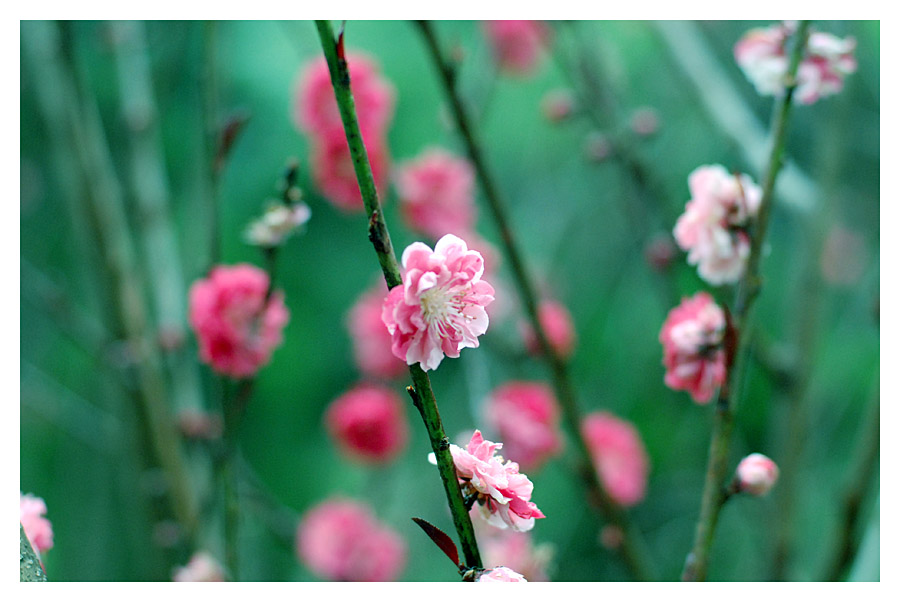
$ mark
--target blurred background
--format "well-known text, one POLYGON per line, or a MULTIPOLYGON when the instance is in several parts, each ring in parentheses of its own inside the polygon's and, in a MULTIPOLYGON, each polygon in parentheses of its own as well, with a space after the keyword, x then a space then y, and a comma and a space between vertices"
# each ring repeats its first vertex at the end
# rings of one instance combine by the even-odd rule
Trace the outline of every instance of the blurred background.
MULTIPOLYGON (((241 580, 319 580, 296 556, 294 536, 301 515, 333 494, 365 501, 409 546, 402 581, 455 580, 457 575, 409 517, 418 516, 454 532, 421 419, 407 403, 411 437, 402 455, 386 466, 361 465, 343 456, 323 426, 328 405, 360 380, 346 326, 347 312, 380 275, 361 213, 345 213, 326 200, 309 175, 311 141, 291 120, 298 74, 321 50, 313 22, 22 22, 20 100, 20 490, 45 499, 56 540, 43 558, 50 580, 168 580, 200 545, 222 559, 219 493, 209 466, 221 443, 171 428, 186 410, 218 412, 221 386, 197 357, 197 344, 186 323, 187 289, 211 267, 213 205, 218 207, 220 262, 265 265, 262 253, 244 241, 244 228, 278 192, 279 178, 290 156, 300 159, 299 185, 313 213, 304 233, 287 241, 277 256, 277 280, 291 314, 283 343, 257 377, 238 433, 241 580), (184 465, 200 516, 195 545, 184 533, 162 468, 173 451, 184 465), (219 171, 211 173, 211 138, 228 122, 237 132, 219 171), (154 446, 154 432, 169 432, 164 451, 154 446)), ((720 303, 731 303, 731 288, 705 285, 671 240, 672 227, 690 197, 686 176, 699 165, 718 163, 761 180, 773 99, 759 96, 732 59, 734 43, 757 22, 549 22, 550 37, 533 68, 521 75, 498 69, 479 22, 435 22, 445 51, 458 63, 458 86, 476 122, 488 164, 510 209, 510 218, 538 287, 570 309, 578 337, 570 368, 583 412, 607 410, 635 424, 651 463, 646 498, 629 511, 662 580, 677 580, 694 537, 713 411, 664 386, 659 330, 668 312, 683 297, 709 289, 720 303), (559 90, 575 99, 572 113, 548 119, 547 94, 559 90)), ((858 67, 839 94, 793 110, 786 147, 790 164, 779 184, 762 266, 764 280, 750 326, 754 340, 738 407, 731 464, 750 452, 764 452, 782 467, 782 482, 765 498, 737 497, 724 508, 712 550, 710 580, 879 580, 878 446, 879 344, 880 27, 878 22, 815 22, 816 29, 856 39, 858 67)), ((396 91, 396 110, 386 135, 392 166, 436 145, 464 156, 424 42, 412 22, 347 22, 344 44, 371 57, 396 91)), ((475 427, 498 440, 483 419, 482 402, 492 389, 512 379, 549 380, 548 366, 527 354, 519 328, 522 311, 506 263, 496 275, 499 312, 477 350, 469 349, 431 374, 447 435, 467 438, 475 427)), ((587 505, 568 442, 565 452, 529 474, 543 518, 532 531, 533 542, 553 548, 549 578, 560 581, 626 580, 631 577, 617 554, 598 543, 603 521, 587 505)), ((397 252, 421 237, 404 225, 392 185, 382 192, 386 217, 397 252)), ((497 233, 479 189, 477 233, 500 250, 497 233)))

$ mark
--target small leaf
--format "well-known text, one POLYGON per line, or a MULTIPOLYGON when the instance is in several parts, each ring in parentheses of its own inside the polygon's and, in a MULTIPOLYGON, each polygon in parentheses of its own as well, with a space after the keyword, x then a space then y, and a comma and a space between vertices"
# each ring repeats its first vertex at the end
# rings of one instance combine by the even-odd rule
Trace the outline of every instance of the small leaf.
POLYGON ((452 539, 448 535, 438 528, 423 519, 413 517, 412 519, 431 539, 458 568, 460 565, 459 560, 458 551, 452 539))

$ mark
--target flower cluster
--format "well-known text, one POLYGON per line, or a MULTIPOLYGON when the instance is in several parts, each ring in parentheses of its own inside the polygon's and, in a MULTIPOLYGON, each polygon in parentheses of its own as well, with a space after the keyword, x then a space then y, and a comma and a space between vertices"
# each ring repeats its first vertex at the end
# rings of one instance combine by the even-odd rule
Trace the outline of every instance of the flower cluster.
POLYGON ((384 302, 382 319, 392 338, 392 352, 410 365, 417 363, 426 371, 437 368, 444 356, 458 358, 460 350, 466 347, 479 347, 478 337, 486 331, 489 321, 485 307, 493 301, 494 288, 481 279, 484 268, 481 254, 468 248, 463 240, 449 233, 438 241, 433 250, 422 242, 413 243, 403 251, 402 262, 405 273, 404 282, 390 290, 384 302))
POLYGON ((245 237, 248 243, 265 248, 276 247, 297 230, 310 219, 311 212, 308 206, 301 202, 289 206, 275 200, 267 209, 262 216, 251 223, 246 230, 245 237))
POLYGON ((370 378, 393 379, 407 373, 407 364, 392 353, 392 339, 382 320, 382 313, 385 294, 385 286, 382 280, 364 293, 353 306, 348 314, 346 322, 351 338, 353 354, 357 366, 362 373, 370 378))
MULTIPOLYGON (((476 494, 482 517, 491 525, 500 528, 511 528, 517 531, 528 531, 532 529, 536 519, 546 517, 531 500, 533 485, 526 475, 519 473, 518 463, 506 460, 494 454, 503 444, 484 440, 480 431, 476 429, 465 450, 454 444, 450 444, 450 450, 463 490, 469 494, 476 494)), ((431 463, 437 463, 433 453, 428 456, 431 463)))
POLYGON ((559 453, 562 448, 562 438, 559 428, 559 410, 557 401, 551 389, 543 383, 513 381, 495 389, 488 398, 485 411, 487 420, 497 431, 504 442, 504 449, 507 456, 514 459, 527 470, 536 470, 549 458, 559 453))
POLYGON ((496 567, 482 572, 476 580, 478 582, 527 582, 524 576, 504 566, 498 566, 496 567))
POLYGON ((596 412, 586 416, 582 423, 582 430, 587 446, 591 450, 600 479, 605 489, 613 500, 623 506, 632 506, 644 498, 646 488, 649 468, 649 460, 639 434, 631 423, 616 417, 606 412, 596 412))
MULTIPOLYGON (((539 322, 552 348, 560 357, 565 358, 569 357, 573 351, 576 341, 576 336, 571 315, 566 307, 557 301, 548 300, 540 303, 537 309, 539 322)), ((537 337, 530 323, 522 322, 520 327, 528 352, 534 355, 541 355, 541 350, 537 337)))
MULTIPOLYGON (((296 125, 313 139, 310 153, 313 176, 316 185, 325 197, 341 209, 348 211, 363 210, 363 204, 325 58, 318 58, 307 64, 298 80, 293 110, 293 118, 296 125)), ((395 94, 393 87, 381 76, 375 63, 369 57, 350 52, 346 57, 358 120, 377 189, 382 190, 386 184, 390 159, 387 146, 386 133, 394 114, 395 94)))
MULTIPOLYGON (((856 60, 853 55, 857 42, 851 37, 842 39, 828 33, 814 32, 810 34, 797 72, 797 87, 793 95, 800 104, 811 104, 824 97, 839 93, 844 86, 844 78, 856 70, 856 60)), ((778 95, 784 92, 788 67, 787 40, 797 27, 795 22, 784 22, 770 27, 753 29, 747 32, 734 47, 734 58, 758 93, 766 96, 778 95)))
POLYGON ((474 189, 474 170, 468 161, 439 148, 425 150, 419 157, 398 166, 396 178, 397 190, 404 218, 411 228, 437 239, 449 232, 468 233, 473 229, 475 218, 474 189))
POLYGON ((208 552, 202 551, 194 554, 186 566, 177 568, 173 574, 173 581, 178 582, 221 582, 225 581, 224 571, 219 563, 208 552))
POLYGON ((47 512, 47 507, 44 500, 31 494, 24 494, 20 493, 20 522, 25 533, 35 552, 39 555, 53 547, 53 532, 51 523, 45 516, 47 512))
POLYGON ((671 389, 688 391, 697 403, 709 403, 717 387, 724 383, 726 376, 726 356, 722 345, 726 326, 725 314, 708 293, 700 292, 690 298, 685 298, 680 305, 670 311, 660 333, 660 341, 663 346, 663 363, 666 369, 665 382, 671 389))
POLYGON ((549 38, 549 31, 544 23, 540 21, 518 20, 494 20, 483 22, 484 31, 492 49, 494 57, 500 69, 509 73, 522 76, 530 74, 535 68, 540 57, 541 48, 549 38))
POLYGON ((298 557, 315 573, 324 578, 336 581, 393 581, 402 573, 406 562, 406 544, 398 534, 378 522, 368 507, 358 502, 339 498, 331 498, 321 503, 306 513, 298 527, 296 544, 298 557))
POLYGON ((248 264, 239 264, 234 266, 217 266, 211 270, 209 276, 194 283, 189 291, 189 322, 198 339, 201 360, 211 365, 217 372, 235 378, 245 378, 253 375, 270 360, 272 352, 282 342, 282 331, 290 316, 280 292, 273 293, 267 301, 269 278, 265 271, 248 264))
POLYGON ((775 484, 779 475, 779 470, 774 461, 761 453, 753 453, 742 459, 737 468, 735 478, 739 491, 748 493, 757 496, 765 495, 775 484))
POLYGON ((761 203, 762 191, 746 174, 730 174, 720 165, 706 165, 696 169, 689 175, 689 186, 692 197, 686 204, 685 211, 679 218, 674 229, 675 240, 682 249, 688 251, 688 262, 692 265, 697 265, 699 275, 712 285, 735 282, 743 275, 750 252, 750 240, 747 230, 761 203))
POLYGON ((358 386, 336 399, 329 407, 325 416, 325 421, 328 431, 345 453, 352 457, 363 461, 379 463, 388 462, 396 457, 404 448, 408 439, 408 426, 403 404, 398 395, 393 390, 377 385, 365 384, 358 386))

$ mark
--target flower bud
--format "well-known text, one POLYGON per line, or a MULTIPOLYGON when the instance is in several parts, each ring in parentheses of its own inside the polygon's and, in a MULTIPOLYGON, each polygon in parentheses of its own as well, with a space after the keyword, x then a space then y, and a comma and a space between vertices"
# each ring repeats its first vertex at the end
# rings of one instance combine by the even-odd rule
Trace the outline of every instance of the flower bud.
POLYGON ((775 485, 780 471, 774 461, 764 455, 757 453, 753 453, 744 458, 739 464, 736 471, 736 480, 739 491, 758 496, 765 495, 775 485))

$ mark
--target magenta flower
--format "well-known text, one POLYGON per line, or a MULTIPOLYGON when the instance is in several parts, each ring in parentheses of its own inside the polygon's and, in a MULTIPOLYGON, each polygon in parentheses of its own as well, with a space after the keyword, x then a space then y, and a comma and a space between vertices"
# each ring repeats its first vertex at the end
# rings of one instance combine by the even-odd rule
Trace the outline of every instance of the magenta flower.
POLYGON ((473 226, 475 219, 474 188, 474 171, 468 161, 439 148, 434 148, 426 151, 417 158, 398 167, 396 178, 397 190, 404 218, 410 227, 437 239, 449 232, 469 232, 473 226))
POLYGON ((736 470, 736 480, 740 491, 757 496, 765 495, 775 484, 779 475, 779 470, 774 461, 761 453, 753 453, 742 459, 736 470))
POLYGON ((353 356, 360 371, 365 375, 372 378, 394 379, 408 372, 406 363, 392 354, 392 338, 382 319, 385 286, 382 281, 365 292, 357 301, 348 314, 346 324, 351 337, 353 356))
POLYGON ((491 45, 496 62, 501 69, 509 73, 522 76, 530 74, 535 68, 540 57, 541 48, 548 41, 550 33, 546 25, 540 21, 518 20, 493 20, 483 22, 483 27, 487 38, 491 45))
POLYGON ((513 381, 495 389, 490 395, 486 404, 486 417, 502 438, 506 455, 528 470, 536 470, 549 458, 559 453, 562 448, 562 438, 559 428, 559 410, 557 401, 551 389, 543 383, 513 381))
POLYGON ((410 365, 417 363, 426 371, 437 368, 444 356, 456 358, 462 348, 479 346, 478 337, 486 331, 489 321, 485 307, 493 301, 494 288, 482 279, 483 259, 480 253, 469 249, 463 240, 449 233, 438 241, 434 250, 419 241, 407 247, 402 256, 405 275, 403 284, 392 288, 384 302, 382 319, 392 337, 392 352, 410 365))
POLYGON ((595 412, 586 416, 581 425, 587 446, 592 452, 599 476, 604 488, 615 502, 623 506, 633 506, 643 499, 645 495, 649 469, 649 459, 639 434, 632 424, 607 412, 595 412))
POLYGON ((504 566, 499 566, 485 571, 475 580, 478 582, 527 582, 524 576, 504 566))
POLYGON ((331 498, 321 503, 306 513, 298 527, 297 536, 297 557, 315 573, 324 578, 335 581, 393 581, 403 572, 406 562, 406 544, 398 534, 377 522, 368 506, 358 502, 337 498, 331 498))
POLYGON ((726 324, 724 312, 716 305, 709 293, 701 292, 690 298, 685 298, 680 305, 669 312, 660 332, 660 341, 663 346, 663 363, 666 368, 665 384, 673 389, 688 391, 697 403, 705 404, 710 401, 717 387, 723 384, 726 377, 725 352, 722 346, 726 324))
POLYGON ((398 395, 392 390, 378 385, 365 384, 357 386, 334 401, 327 410, 325 420, 328 431, 343 451, 352 457, 366 462, 385 463, 394 459, 404 448, 408 439, 408 425, 404 406, 398 395))
MULTIPOLYGON (((560 357, 567 358, 572 354, 576 341, 576 335, 571 315, 564 305, 556 301, 549 300, 541 302, 538 308, 538 319, 549 343, 560 357)), ((530 323, 522 321, 521 329, 528 352, 534 355, 540 355, 541 351, 536 335, 530 323)))
POLYGON ((189 322, 198 339, 201 360, 211 365, 216 372, 235 378, 251 377, 264 365, 268 363, 274 350, 282 342, 282 331, 289 319, 289 313, 283 302, 283 295, 279 292, 273 294, 266 305, 265 299, 269 284, 269 278, 265 271, 248 264, 240 264, 233 266, 215 266, 209 276, 194 283, 189 291, 189 322))
POLYGON ((208 552, 202 551, 194 554, 186 566, 177 568, 173 574, 173 581, 178 582, 221 582, 225 581, 224 571, 219 563, 208 552))
POLYGON ((679 246, 688 252, 687 262, 697 266, 699 275, 710 284, 719 285, 736 281, 743 275, 750 250, 750 239, 746 229, 758 211, 763 191, 745 174, 736 175, 728 173, 720 164, 697 167, 689 176, 689 186, 692 197, 686 204, 685 213, 680 216, 674 229, 674 236, 679 246))
POLYGON ((53 534, 52 525, 46 517, 47 507, 44 500, 31 494, 24 494, 20 493, 20 521, 25 533, 35 552, 39 555, 53 547, 53 534))

